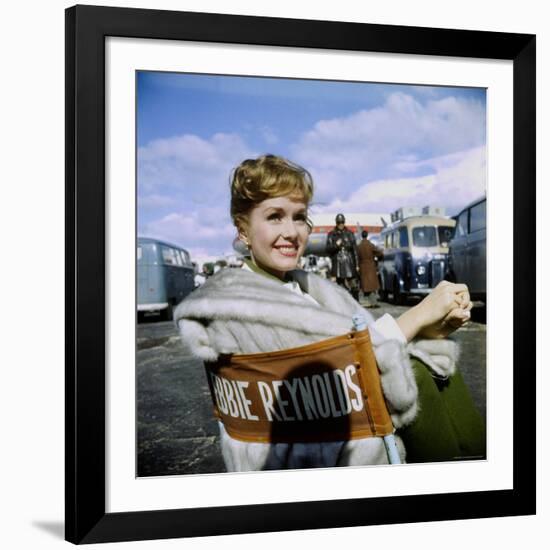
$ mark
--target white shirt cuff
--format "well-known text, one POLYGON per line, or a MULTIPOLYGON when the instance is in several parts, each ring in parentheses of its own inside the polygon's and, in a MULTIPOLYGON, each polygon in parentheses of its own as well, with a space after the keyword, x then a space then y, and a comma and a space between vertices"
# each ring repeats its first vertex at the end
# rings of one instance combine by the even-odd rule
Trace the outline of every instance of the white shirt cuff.
POLYGON ((392 316, 386 313, 369 326, 369 330, 373 344, 377 345, 387 340, 397 340, 403 344, 407 344, 406 338, 396 321, 392 316))

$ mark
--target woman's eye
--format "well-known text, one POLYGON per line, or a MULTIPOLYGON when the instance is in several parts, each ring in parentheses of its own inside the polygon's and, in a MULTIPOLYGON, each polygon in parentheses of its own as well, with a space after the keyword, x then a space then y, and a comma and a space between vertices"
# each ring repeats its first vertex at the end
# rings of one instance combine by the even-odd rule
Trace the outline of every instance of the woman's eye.
MULTIPOLYGON (((268 215, 267 218, 268 221, 282 221, 284 215, 280 213, 276 212, 275 212, 268 215)), ((302 223, 306 223, 308 217, 304 214, 298 214, 293 216, 293 220, 296 222, 302 223)))

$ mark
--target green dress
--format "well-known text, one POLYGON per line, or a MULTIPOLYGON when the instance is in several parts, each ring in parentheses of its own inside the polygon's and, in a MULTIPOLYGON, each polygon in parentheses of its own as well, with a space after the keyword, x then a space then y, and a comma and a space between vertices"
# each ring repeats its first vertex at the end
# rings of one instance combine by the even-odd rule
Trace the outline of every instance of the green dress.
POLYGON ((469 391, 459 371, 447 379, 435 378, 425 364, 415 359, 411 358, 419 393, 419 412, 414 422, 410 425, 396 432, 404 442, 407 452, 406 463, 432 462, 486 458, 486 433, 484 423, 474 404, 469 391))

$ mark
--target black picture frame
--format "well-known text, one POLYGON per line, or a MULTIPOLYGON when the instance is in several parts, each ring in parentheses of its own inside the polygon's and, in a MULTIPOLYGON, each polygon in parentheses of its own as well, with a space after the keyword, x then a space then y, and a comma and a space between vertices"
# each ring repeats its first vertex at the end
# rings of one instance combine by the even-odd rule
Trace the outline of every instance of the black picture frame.
POLYGON ((535 222, 535 141, 536 137, 535 80, 536 42, 535 35, 366 24, 88 6, 76 6, 66 10, 66 519, 66 539, 74 544, 355 526, 534 514, 536 501, 535 426, 535 269, 536 247, 535 222), (513 227, 522 227, 522 232, 513 232, 513 328, 514 332, 513 379, 513 489, 503 490, 358 499, 116 513, 105 513, 106 404, 105 399, 106 258, 105 201, 105 39, 110 36, 224 43, 512 60, 513 64, 513 227))

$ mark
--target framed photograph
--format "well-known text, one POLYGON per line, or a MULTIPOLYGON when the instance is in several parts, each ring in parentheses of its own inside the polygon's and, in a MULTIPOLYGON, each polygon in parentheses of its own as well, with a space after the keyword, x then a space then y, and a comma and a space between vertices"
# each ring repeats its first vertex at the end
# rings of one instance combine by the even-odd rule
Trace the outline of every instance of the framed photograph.
MULTIPOLYGON (((74 544, 535 514, 535 37, 530 35, 133 9, 75 6, 66 12, 66 539, 74 544), (238 472, 223 459, 208 381, 201 362, 190 356, 178 334, 178 303, 218 270, 239 269, 247 257, 229 212, 231 174, 242 161, 268 154, 289 159, 309 171, 316 190, 308 211, 313 227, 299 267, 327 278, 335 277, 326 242, 340 212, 358 242, 360 233, 387 252, 378 262, 378 304, 366 286, 349 289, 375 320, 387 313, 397 317, 443 279, 467 283, 475 303, 471 324, 452 335, 462 350, 459 366, 484 427, 483 449, 415 460, 411 445, 407 464, 330 467, 293 466, 238 472), (404 284, 390 258, 408 247, 431 262, 411 264, 415 276, 404 284)), ((242 392, 234 411, 245 411, 247 401, 242 392)))

